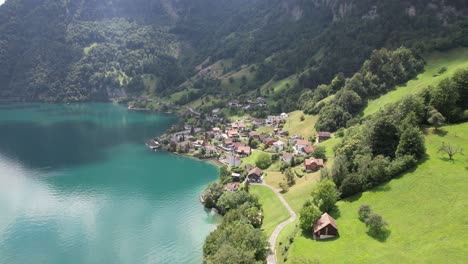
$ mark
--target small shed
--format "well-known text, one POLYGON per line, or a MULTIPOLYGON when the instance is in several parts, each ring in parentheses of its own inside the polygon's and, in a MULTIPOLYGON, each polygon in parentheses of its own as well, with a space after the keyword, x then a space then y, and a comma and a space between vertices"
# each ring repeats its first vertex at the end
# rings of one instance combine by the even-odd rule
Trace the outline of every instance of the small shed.
POLYGON ((319 133, 318 131, 317 143, 318 143, 322 142, 331 138, 331 133, 329 132, 320 131, 319 133))
POLYGON ((329 238, 336 237, 338 234, 338 227, 336 223, 336 220, 327 213, 325 213, 314 223, 313 227, 314 233, 313 233, 316 240, 329 238))
POLYGON ((255 167, 255 168, 249 171, 248 175, 247 175, 250 182, 260 182, 262 181, 262 177, 263 173, 261 169, 257 167, 255 167))

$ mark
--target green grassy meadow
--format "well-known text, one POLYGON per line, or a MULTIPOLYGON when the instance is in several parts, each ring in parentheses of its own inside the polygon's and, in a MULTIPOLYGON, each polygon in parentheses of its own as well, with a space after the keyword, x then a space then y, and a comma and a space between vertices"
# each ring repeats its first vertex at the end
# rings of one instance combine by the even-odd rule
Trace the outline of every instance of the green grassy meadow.
POLYGON ((418 92, 430 85, 434 86, 444 79, 452 76, 458 69, 468 68, 468 48, 458 48, 460 49, 455 49, 448 52, 436 52, 430 55, 427 59, 427 64, 424 72, 420 74, 414 79, 410 81, 405 85, 397 87, 398 88, 374 100, 370 100, 367 107, 363 112, 364 116, 370 115, 376 112, 381 108, 390 103, 393 103, 398 101, 408 94, 413 94, 418 92), (439 76, 438 72, 441 67, 446 67, 447 71, 439 76))
MULTIPOLYGON (((453 162, 449 160, 447 155, 437 151, 442 142, 450 143, 468 149, 468 123, 443 127, 439 134, 429 129, 426 136, 427 158, 418 167, 402 176, 372 190, 337 203, 339 209, 332 214, 336 219, 339 227, 340 237, 336 239, 319 242, 311 239, 310 235, 299 233, 291 247, 289 257, 291 259, 303 257, 311 260, 315 259, 322 263, 393 263, 397 261, 401 263, 465 263, 468 259, 468 217, 468 155, 456 155, 453 162), (369 236, 365 224, 358 220, 357 210, 361 204, 368 204, 388 222, 390 233, 385 241, 379 241, 369 236)), ((285 233, 279 238, 283 238, 289 234, 285 233)))
POLYGON ((250 192, 258 196, 263 208, 264 214, 264 218, 262 228, 265 233, 268 237, 272 234, 275 228, 282 222, 287 220, 290 216, 287 210, 281 202, 273 191, 267 187, 263 186, 255 186, 251 185, 250 192))

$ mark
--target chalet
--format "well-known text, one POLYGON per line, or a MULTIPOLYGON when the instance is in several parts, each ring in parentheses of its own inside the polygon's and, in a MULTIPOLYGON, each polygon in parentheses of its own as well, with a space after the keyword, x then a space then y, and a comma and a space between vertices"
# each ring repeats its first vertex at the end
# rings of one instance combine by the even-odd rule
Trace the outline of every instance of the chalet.
POLYGON ((316 139, 317 143, 318 143, 322 142, 331 138, 331 133, 329 132, 318 132, 317 141, 316 139))
POLYGON ((280 116, 281 119, 284 120, 290 116, 286 113, 281 113, 280 116))
POLYGON ((228 103, 229 106, 233 106, 237 107, 241 106, 240 103, 240 101, 238 100, 233 99, 235 100, 230 100, 228 103))
POLYGON ((304 162, 305 170, 308 171, 315 171, 324 167, 324 163, 322 159, 308 158, 310 159, 305 159, 304 162))
POLYGON ((313 146, 305 146, 303 149, 303 153, 304 151, 305 155, 310 155, 314 152, 317 147, 316 145, 311 145, 313 146))
POLYGON ((228 139, 224 139, 223 143, 223 147, 227 149, 229 149, 233 148, 233 140, 230 138, 226 138, 228 139))
POLYGON ((250 164, 246 164, 245 167, 245 169, 248 171, 252 171, 250 170, 254 169, 254 166, 250 164))
POLYGON ((293 154, 291 153, 286 153, 288 152, 282 154, 284 155, 281 156, 281 160, 284 162, 288 163, 289 164, 291 163, 293 158, 293 154))
POLYGON ((232 173, 231 175, 233 179, 234 182, 239 182, 240 180, 240 174, 238 173, 232 173))
POLYGON ((239 133, 238 130, 232 129, 227 131, 227 136, 230 138, 235 138, 239 137, 239 133))
POLYGON ((238 190, 239 188, 240 183, 238 182, 232 182, 234 183, 230 183, 226 184, 225 189, 226 191, 230 192, 234 192, 238 190))
POLYGON ((250 182, 260 182, 262 181, 262 177, 263 173, 261 169, 257 167, 255 167, 255 168, 249 171, 247 176, 250 182))
POLYGON ((272 146, 275 151, 278 152, 283 151, 285 144, 281 141, 278 141, 274 142, 272 146))
POLYGON ((266 102, 266 100, 262 97, 257 97, 256 99, 256 103, 259 104, 265 104, 266 102))
POLYGON ((220 128, 218 127, 214 127, 212 130, 213 134, 215 139, 219 139, 221 138, 223 133, 222 132, 220 128))
POLYGON ((265 120, 266 125, 274 125, 276 121, 276 117, 271 115, 267 116, 266 122, 265 120))
POLYGON ((226 161, 229 167, 236 167, 240 166, 242 162, 239 156, 231 152, 226 155, 226 161))
POLYGON ((295 143, 294 150, 295 150, 295 154, 300 155, 305 155, 304 150, 303 152, 304 147, 305 147, 310 143, 306 140, 301 139, 297 139, 295 143))
POLYGON ((247 125, 243 122, 238 122, 238 127, 239 131, 243 132, 246 131, 247 131, 247 125))
POLYGON ((313 234, 315 239, 320 240, 318 239, 323 239, 335 237, 338 235, 338 227, 335 219, 331 217, 328 213, 325 213, 314 223, 313 228, 313 234))
POLYGON ((296 141, 299 139, 303 139, 298 135, 293 135, 292 137, 291 135, 289 142, 292 144, 296 144, 296 141))
POLYGON ((203 147, 205 144, 204 140, 196 140, 196 141, 192 143, 192 146, 196 149, 203 147))
POLYGON ((234 142, 233 145, 234 150, 236 150, 240 147, 245 147, 246 145, 245 143, 241 142, 234 142))
POLYGON ((242 157, 249 156, 250 156, 251 152, 251 148, 247 146, 241 146, 236 149, 236 153, 240 156, 242 157))
POLYGON ((256 131, 252 131, 250 132, 249 133, 249 138, 258 138, 259 136, 257 132, 256 131))
POLYGON ((261 133, 263 134, 258 135, 259 140, 262 142, 266 141, 265 140, 268 136, 268 135, 261 133))
POLYGON ((265 138, 263 141, 263 143, 269 146, 272 146, 276 141, 275 139, 271 138, 265 138))
POLYGON ((255 127, 257 128, 263 125, 263 123, 261 119, 254 119, 252 122, 255 127))
POLYGON ((280 130, 278 133, 278 135, 284 137, 289 136, 289 132, 286 130, 280 130))

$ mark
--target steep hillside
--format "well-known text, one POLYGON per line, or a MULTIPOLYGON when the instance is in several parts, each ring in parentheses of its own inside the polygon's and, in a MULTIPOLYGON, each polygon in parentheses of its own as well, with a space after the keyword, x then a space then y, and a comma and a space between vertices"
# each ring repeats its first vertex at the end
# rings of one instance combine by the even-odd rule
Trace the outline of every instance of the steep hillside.
POLYGON ((438 132, 427 130, 426 140, 427 146, 427 158, 415 169, 388 183, 366 192, 342 201, 338 202, 338 208, 333 214, 336 218, 340 234, 339 238, 327 241, 314 241, 309 234, 299 234, 292 245, 289 256, 290 260, 305 258, 325 263, 334 262, 341 259, 343 263, 394 263, 396 258, 403 263, 464 263, 468 257, 466 249, 468 236, 460 230, 467 230, 466 211, 468 204, 466 197, 466 190, 468 186, 467 159, 466 155, 456 155, 453 161, 449 161, 447 154, 437 151, 443 142, 468 149, 468 123, 444 127, 438 132), (358 209, 363 204, 369 205, 388 222, 389 233, 387 237, 382 240, 375 239, 368 235, 366 226, 358 218, 358 209))
POLYGON ((298 80, 276 96, 290 95, 272 108, 276 110, 294 110, 302 91, 330 81, 337 73, 342 72, 347 76, 356 71, 373 50, 384 47, 395 48, 405 45, 419 52, 436 49, 441 50, 468 44, 467 1, 455 0, 448 1, 436 0, 430 2, 411 0, 400 1, 354 0, 215 0, 105 0, 101 1, 81 0, 68 1, 64 0, 8 0, 0 9, 0 95, 3 100, 73 101, 99 100, 128 95, 154 95, 162 97, 187 88, 198 88, 205 94, 237 96, 246 92, 263 93, 257 90, 263 84, 293 76, 298 80), (222 67, 223 76, 239 76, 246 64, 250 74, 247 84, 239 81, 228 85, 224 77, 201 76, 198 72, 220 61, 230 61, 222 67))

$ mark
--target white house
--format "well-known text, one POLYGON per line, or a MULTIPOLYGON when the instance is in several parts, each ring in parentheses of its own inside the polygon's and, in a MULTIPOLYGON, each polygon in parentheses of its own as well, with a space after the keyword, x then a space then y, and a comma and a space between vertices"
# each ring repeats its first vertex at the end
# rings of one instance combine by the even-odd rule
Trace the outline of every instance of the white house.
POLYGON ((278 152, 283 151, 284 149, 285 144, 281 141, 277 141, 275 142, 274 142, 272 146, 275 151, 278 152))
POLYGON ((296 142, 295 147, 294 145, 295 154, 300 155, 305 155, 303 148, 307 146, 309 142, 307 140, 301 139, 297 139, 296 142))
POLYGON ((229 167, 236 167, 240 166, 242 161, 241 161, 240 157, 232 152, 229 152, 226 156, 226 161, 229 167))
POLYGON ((290 116, 286 113, 281 113, 280 116, 281 119, 283 120, 289 117, 290 116))
POLYGON ((275 123, 276 117, 271 115, 269 115, 268 117, 267 115, 266 124, 269 125, 273 125, 275 123))

